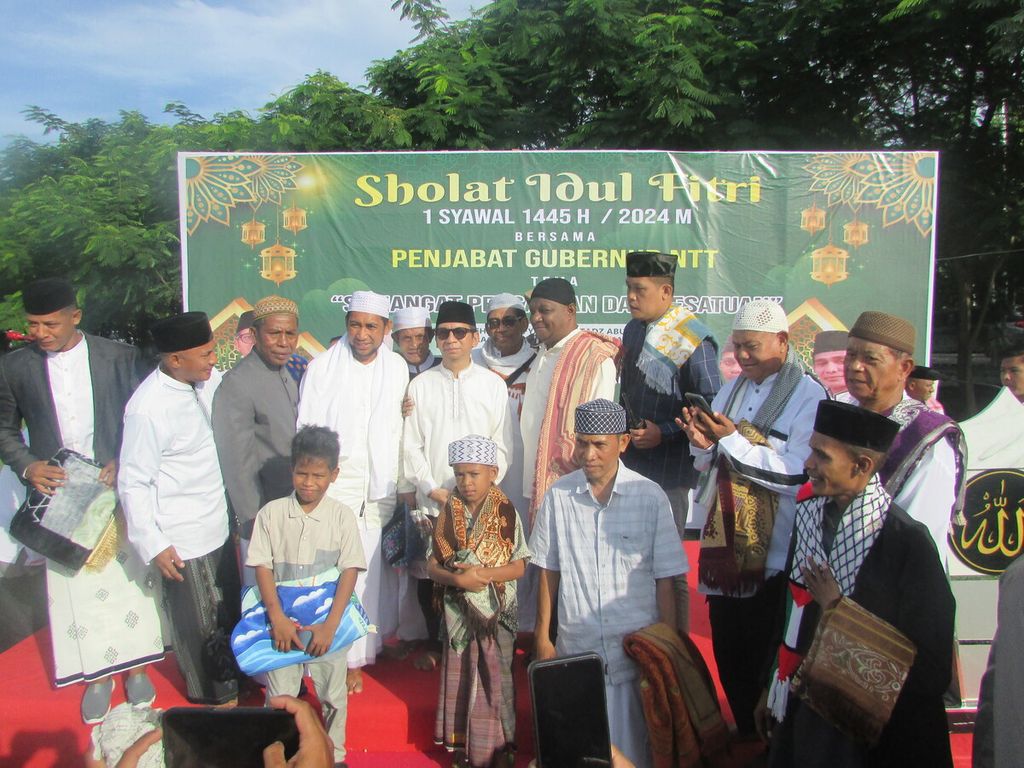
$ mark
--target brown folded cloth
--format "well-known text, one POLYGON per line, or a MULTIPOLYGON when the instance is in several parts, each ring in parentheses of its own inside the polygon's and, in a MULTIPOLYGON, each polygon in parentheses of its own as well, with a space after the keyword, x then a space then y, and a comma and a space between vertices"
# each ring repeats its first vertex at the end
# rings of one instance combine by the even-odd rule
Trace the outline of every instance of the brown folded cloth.
POLYGON ((723 764, 727 757, 728 731, 722 716, 716 692, 708 669, 699 651, 688 637, 681 637, 674 629, 663 623, 657 623, 626 636, 624 646, 626 653, 637 662, 640 668, 640 686, 645 718, 652 747, 654 768, 686 768, 693 766, 723 764))

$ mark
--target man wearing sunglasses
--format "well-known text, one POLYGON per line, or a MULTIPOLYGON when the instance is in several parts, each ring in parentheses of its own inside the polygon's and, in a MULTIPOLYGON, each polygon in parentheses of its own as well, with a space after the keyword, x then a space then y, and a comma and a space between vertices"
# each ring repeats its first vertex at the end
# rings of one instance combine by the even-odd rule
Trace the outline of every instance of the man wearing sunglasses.
POLYGON ((419 508, 440 510, 446 502, 455 479, 446 454, 450 443, 472 433, 489 438, 498 445, 498 482, 507 472, 513 441, 512 426, 506 389, 500 377, 472 361, 472 349, 480 342, 474 313, 471 305, 457 301, 445 301, 438 308, 434 336, 442 357, 442 364, 419 375, 408 386, 408 396, 415 405, 405 420, 403 436, 403 458, 405 479, 416 487, 416 501, 419 508))
MULTIPOLYGON (((487 306, 487 342, 473 350, 473 361, 486 367, 504 380, 507 390, 513 430, 513 444, 509 470, 500 487, 522 516, 525 535, 530 533, 526 499, 523 495, 523 446, 520 417, 529 372, 538 353, 526 337, 529 324, 525 298, 509 293, 501 293, 491 297, 487 306)), ((520 579, 517 586, 519 593, 518 606, 520 631, 533 630, 536 610, 536 570, 528 567, 526 576, 520 579)))

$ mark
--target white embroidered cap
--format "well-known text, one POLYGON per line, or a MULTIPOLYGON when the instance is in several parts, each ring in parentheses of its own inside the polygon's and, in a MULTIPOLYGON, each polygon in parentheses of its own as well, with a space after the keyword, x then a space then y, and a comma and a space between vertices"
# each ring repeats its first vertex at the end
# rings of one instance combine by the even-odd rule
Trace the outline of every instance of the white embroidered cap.
POLYGON ((520 309, 527 313, 527 307, 524 297, 509 293, 501 293, 491 297, 487 305, 486 311, 488 315, 492 311, 514 307, 520 309))
POLYGON ((463 464, 479 464, 497 467, 497 446, 495 442, 485 437, 477 435, 470 435, 448 444, 448 465, 463 464))
POLYGON ((430 311, 422 307, 406 307, 395 311, 393 323, 393 331, 397 331, 406 329, 431 328, 430 311))
POLYGON ((748 331, 774 333, 789 331, 788 323, 785 311, 781 305, 767 299, 754 299, 745 304, 735 315, 733 326, 733 331, 748 331))
POLYGON ((369 291, 354 291, 351 296, 349 306, 349 311, 354 312, 362 312, 377 315, 386 319, 390 319, 390 297, 369 291))

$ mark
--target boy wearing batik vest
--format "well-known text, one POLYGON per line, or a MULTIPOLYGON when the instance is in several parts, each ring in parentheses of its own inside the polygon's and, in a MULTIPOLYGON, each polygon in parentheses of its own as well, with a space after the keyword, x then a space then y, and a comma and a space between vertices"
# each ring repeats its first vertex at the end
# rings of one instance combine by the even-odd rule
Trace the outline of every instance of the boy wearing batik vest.
POLYGON ((450 443, 447 456, 455 476, 455 485, 435 524, 432 549, 428 556, 428 572, 441 599, 444 614, 442 672, 434 739, 456 754, 456 764, 485 768, 494 764, 504 755, 511 757, 515 739, 515 701, 511 667, 517 626, 516 580, 524 574, 529 553, 516 509, 495 483, 498 474, 497 445, 487 438, 472 435, 450 443))

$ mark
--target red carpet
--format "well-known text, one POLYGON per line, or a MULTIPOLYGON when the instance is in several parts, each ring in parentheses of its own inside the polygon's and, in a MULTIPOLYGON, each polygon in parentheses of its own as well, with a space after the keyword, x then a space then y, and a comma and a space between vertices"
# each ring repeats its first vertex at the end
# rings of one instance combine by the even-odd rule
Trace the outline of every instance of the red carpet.
MULTIPOLYGON (((82 724, 79 711, 82 688, 78 685, 54 691, 51 686, 49 629, 44 629, 0 656, 0 768, 47 768, 83 766, 82 757, 89 745, 89 727, 82 724)), ((446 766, 451 763, 443 749, 433 746, 432 735, 439 673, 414 670, 411 656, 404 660, 384 659, 366 671, 364 691, 349 698, 348 761, 353 768, 419 768, 429 766, 446 766)), ((518 730, 520 750, 517 766, 526 766, 533 753, 532 724, 522 655, 516 660, 518 730)), ((185 704, 182 682, 171 655, 151 670, 151 677, 157 689, 157 705, 162 709, 185 704)), ((713 670, 706 609, 698 594, 691 592, 691 633, 713 670)), ((971 736, 955 734, 951 739, 957 768, 970 766, 971 736)), ((737 753, 735 765, 739 768, 752 756, 749 750, 737 753)), ((115 691, 113 705, 124 700, 120 684, 115 691)), ((691 563, 696 561, 695 545, 686 544, 691 563)))

